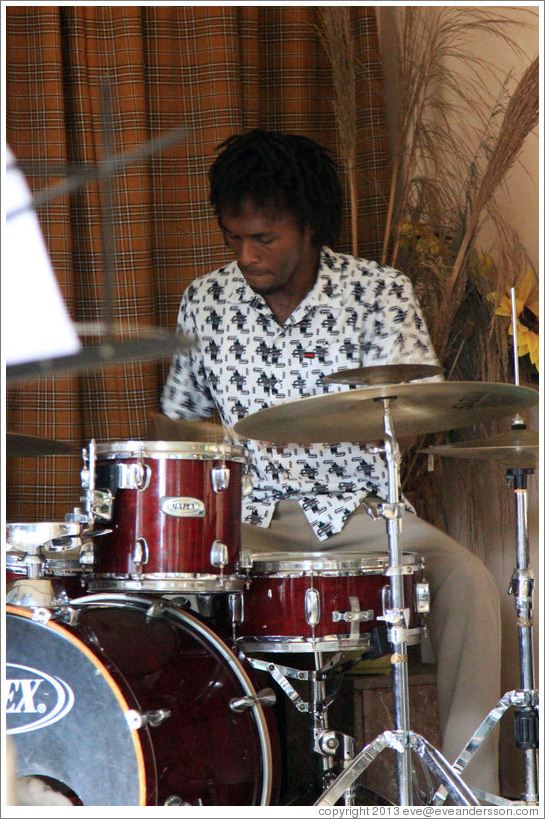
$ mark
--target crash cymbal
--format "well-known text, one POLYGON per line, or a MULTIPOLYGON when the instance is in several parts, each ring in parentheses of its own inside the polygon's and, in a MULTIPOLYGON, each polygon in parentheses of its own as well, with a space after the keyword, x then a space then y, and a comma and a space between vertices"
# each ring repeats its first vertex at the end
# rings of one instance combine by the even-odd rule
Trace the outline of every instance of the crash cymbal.
POLYGON ((151 328, 140 338, 128 341, 106 341, 98 345, 88 345, 79 352, 71 355, 7 366, 6 371, 7 381, 11 383, 71 372, 78 373, 96 370, 108 365, 118 364, 131 361, 158 360, 165 358, 194 346, 194 341, 179 334, 164 332, 157 328, 151 328))
POLYGON ((81 449, 67 442, 13 432, 6 432, 6 452, 7 456, 18 456, 22 457, 27 456, 69 454, 81 453, 81 449))
POLYGON ((241 420, 234 427, 236 434, 242 437, 279 444, 335 443, 345 441, 364 442, 384 439, 383 401, 377 399, 389 399, 396 436, 411 436, 470 426, 478 423, 499 419, 538 403, 539 395, 535 389, 508 384, 480 382, 426 382, 428 383, 388 385, 345 390, 293 401, 268 407, 241 420))
POLYGON ((437 365, 399 364, 397 365, 371 366, 344 370, 325 376, 322 380, 328 383, 333 383, 359 385, 369 385, 388 384, 406 382, 430 377, 443 373, 443 368, 437 365))
POLYGON ((525 429, 514 429, 509 432, 489 438, 428 447, 419 451, 425 454, 432 454, 446 457, 467 458, 496 461, 515 468, 534 468, 538 465, 539 447, 539 437, 537 432, 525 429))

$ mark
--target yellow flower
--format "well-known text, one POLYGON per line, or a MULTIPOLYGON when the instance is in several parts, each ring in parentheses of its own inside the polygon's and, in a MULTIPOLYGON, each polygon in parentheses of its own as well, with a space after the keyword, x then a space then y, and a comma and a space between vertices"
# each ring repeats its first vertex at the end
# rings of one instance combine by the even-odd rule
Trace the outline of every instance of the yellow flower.
MULTIPOLYGON (((517 332, 517 350, 519 358, 527 354, 539 373, 539 302, 535 280, 531 270, 526 270, 515 290, 515 311, 517 318, 516 326, 517 332)), ((504 294, 495 312, 496 315, 512 317, 512 308, 510 294, 504 294)), ((509 335, 513 335, 513 324, 511 320, 508 331, 509 335)))

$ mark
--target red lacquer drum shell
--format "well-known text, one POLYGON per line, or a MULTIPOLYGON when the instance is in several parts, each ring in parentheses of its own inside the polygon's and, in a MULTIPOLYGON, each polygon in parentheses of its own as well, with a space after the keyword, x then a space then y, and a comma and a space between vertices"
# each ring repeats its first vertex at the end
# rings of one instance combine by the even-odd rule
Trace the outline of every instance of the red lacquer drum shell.
POLYGON ((251 666, 238 660, 229 648, 201 621, 176 606, 134 595, 91 595, 71 602, 72 624, 53 619, 37 622, 30 609, 8 607, 6 621, 6 729, 15 747, 18 777, 39 776, 68 789, 82 805, 106 806, 157 805, 273 805, 278 793, 278 739, 271 709, 257 703, 245 709, 233 709, 232 703, 257 696, 251 666))
MULTIPOLYGON (((373 648, 372 632, 382 621, 378 620, 390 606, 390 581, 385 573, 390 563, 386 553, 366 553, 318 553, 252 554, 249 587, 244 593, 242 621, 236 626, 237 646, 249 654, 253 652, 295 652, 332 651, 373 648)), ((405 618, 409 626, 409 642, 420 642, 421 636, 415 600, 415 584, 422 578, 423 558, 415 553, 403 553, 405 618)))
POLYGON ((242 478, 246 461, 243 447, 216 443, 145 441, 128 441, 96 444, 95 485, 96 490, 109 490, 113 496, 113 517, 96 526, 114 530, 96 540, 94 569, 90 590, 224 592, 242 588, 243 581, 235 572, 240 549, 242 478))

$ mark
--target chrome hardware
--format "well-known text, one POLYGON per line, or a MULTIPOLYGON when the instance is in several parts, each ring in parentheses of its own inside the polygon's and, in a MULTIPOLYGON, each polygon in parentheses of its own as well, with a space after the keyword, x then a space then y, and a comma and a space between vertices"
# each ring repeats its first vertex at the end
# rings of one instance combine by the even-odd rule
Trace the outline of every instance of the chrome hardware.
POLYGON ((241 487, 242 497, 247 497, 251 492, 253 488, 253 479, 249 471, 244 471, 242 475, 241 482, 241 487))
POLYGON ((241 569, 248 569, 252 568, 253 564, 252 552, 248 549, 242 548, 240 551, 239 565, 241 569))
POLYGON ((141 565, 145 565, 148 561, 149 557, 149 552, 147 543, 144 538, 138 538, 136 541, 133 554, 133 561, 137 566, 138 569, 140 569, 141 565))
POLYGON ((308 588, 305 594, 305 617, 307 622, 310 626, 314 626, 318 624, 321 616, 320 601, 319 593, 313 588, 308 588))
POLYGON ((87 514, 82 512, 80 507, 74 507, 72 512, 65 514, 65 522, 69 524, 71 523, 75 523, 79 524, 84 523, 92 523, 92 517, 87 514))
POLYGON ((135 489, 143 491, 149 487, 152 475, 152 471, 149 465, 139 462, 130 464, 117 463, 115 466, 116 470, 116 484, 118 489, 135 489))
POLYGON ((257 704, 264 706, 273 706, 276 702, 276 696, 274 691, 270 688, 265 688, 258 692, 256 696, 245 696, 231 699, 229 702, 230 709, 236 713, 241 713, 249 709, 257 704))
POLYGON ((215 493, 218 494, 227 489, 230 482, 230 469, 224 466, 222 467, 216 467, 211 469, 211 476, 212 486, 215 493))
POLYGON ((420 582, 415 584, 415 600, 416 612, 420 614, 428 614, 430 610, 430 593, 429 584, 426 582, 420 582))
POLYGON ((333 622, 338 622, 342 621, 347 622, 361 622, 373 620, 374 616, 374 610, 364 610, 360 611, 356 610, 357 611, 348 611, 344 612, 334 611, 332 613, 332 618, 333 622))
POLYGON ((171 711, 168 709, 157 709, 159 710, 144 712, 139 712, 135 710, 130 710, 125 713, 125 717, 130 729, 135 730, 145 726, 156 727, 160 725, 166 719, 171 716, 171 711))
POLYGON ((244 600, 242 594, 232 593, 228 595, 228 606, 230 617, 231 624, 239 624, 243 622, 244 618, 244 600))
POLYGON ((52 617, 52 613, 49 609, 40 607, 33 608, 32 620, 38 623, 42 624, 46 624, 52 617))
POLYGON ((336 757, 347 761, 353 759, 355 742, 353 737, 342 733, 331 730, 324 731, 320 730, 315 732, 315 752, 323 754, 321 755, 336 757))
POLYGON ((227 565, 229 559, 227 546, 219 540, 214 540, 210 553, 210 561, 211 565, 221 567, 227 565))
POLYGON ((91 499, 91 507, 93 515, 102 519, 108 520, 112 520, 114 498, 110 490, 98 490, 92 490, 91 499))

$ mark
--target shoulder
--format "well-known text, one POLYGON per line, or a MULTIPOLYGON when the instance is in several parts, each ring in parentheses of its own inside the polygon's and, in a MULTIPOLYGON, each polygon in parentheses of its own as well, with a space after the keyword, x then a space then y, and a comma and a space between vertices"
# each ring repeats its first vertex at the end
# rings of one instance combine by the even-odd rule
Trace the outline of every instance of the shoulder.
POLYGON ((216 301, 232 286, 234 274, 238 273, 238 269, 235 262, 231 262, 209 273, 195 279, 188 285, 182 296, 182 303, 192 303, 204 301, 216 301))
POLYGON ((322 273, 331 275, 338 279, 341 286, 351 287, 355 283, 362 287, 372 287, 376 286, 387 287, 391 285, 396 285, 405 289, 412 290, 411 280, 402 272, 390 266, 374 261, 344 253, 335 252, 324 246, 321 256, 321 267, 322 273))

